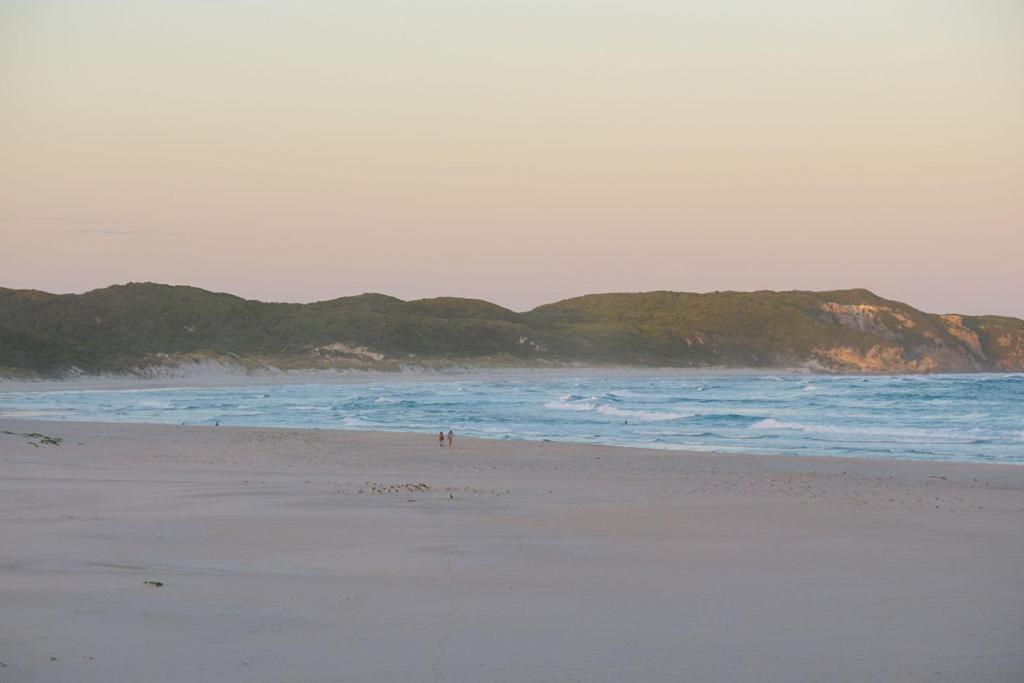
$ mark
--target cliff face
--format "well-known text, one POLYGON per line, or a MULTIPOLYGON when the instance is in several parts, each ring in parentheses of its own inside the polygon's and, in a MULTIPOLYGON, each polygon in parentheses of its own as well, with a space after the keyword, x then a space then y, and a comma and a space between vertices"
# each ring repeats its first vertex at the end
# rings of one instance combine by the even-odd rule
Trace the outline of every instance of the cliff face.
POLYGON ((847 369, 859 372, 966 372, 996 369, 991 353, 987 353, 980 330, 982 326, 977 320, 958 315, 929 315, 885 305, 855 304, 840 304, 826 301, 821 308, 832 316, 836 323, 887 340, 867 348, 839 347, 816 349, 814 354, 825 366, 837 369, 847 369))
MULTIPOLYGON (((921 338, 895 333, 891 326, 879 325, 878 335, 891 341, 887 344, 876 344, 865 350, 849 347, 835 347, 816 350, 816 356, 829 369, 889 373, 1007 371, 1019 371, 1024 369, 1024 325, 1021 320, 1010 318, 976 317, 947 314, 932 317, 932 326, 921 331, 921 338)), ((898 312, 877 311, 864 313, 870 317, 889 315, 903 329, 915 329, 917 323, 898 312)))
POLYGON ((992 316, 983 316, 979 317, 963 317, 964 323, 978 334, 982 353, 990 366, 997 370, 1008 371, 1021 371, 1024 367, 1024 321, 1015 318, 992 316))
POLYGON ((404 301, 375 293, 303 305, 259 302, 193 288, 131 283, 73 296, 0 289, 0 373, 20 375, 59 375, 71 372, 134 372, 186 362, 213 360, 250 367, 396 369, 404 366, 601 364, 690 367, 803 367, 822 372, 906 373, 1024 371, 1024 321, 1009 317, 929 314, 860 289, 825 292, 720 292, 705 294, 666 292, 587 295, 519 313, 483 301, 451 298, 404 301))

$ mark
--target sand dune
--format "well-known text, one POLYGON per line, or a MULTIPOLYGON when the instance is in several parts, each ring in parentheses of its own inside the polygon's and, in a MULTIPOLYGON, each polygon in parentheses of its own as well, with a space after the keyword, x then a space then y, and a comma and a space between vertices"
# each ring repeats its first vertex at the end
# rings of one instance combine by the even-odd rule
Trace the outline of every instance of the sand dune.
POLYGON ((456 439, 455 449, 439 449, 431 435, 43 422, 0 420, 0 442, 0 681, 139 681, 1021 681, 1024 674, 1024 467, 671 453, 602 447, 456 439), (56 446, 30 432, 63 439, 56 446))

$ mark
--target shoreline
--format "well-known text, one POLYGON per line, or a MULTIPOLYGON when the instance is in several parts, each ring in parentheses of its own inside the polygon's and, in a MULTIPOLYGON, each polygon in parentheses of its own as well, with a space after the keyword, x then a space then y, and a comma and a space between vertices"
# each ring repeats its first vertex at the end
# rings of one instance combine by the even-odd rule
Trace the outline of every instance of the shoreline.
MULTIPOLYGON (((869 468, 885 464, 961 468, 975 468, 1004 467, 1013 472, 1020 471, 1024 483, 1024 463, 923 460, 924 459, 851 456, 839 456, 826 454, 798 455, 674 448, 655 448, 625 444, 606 444, 566 440, 534 439, 520 438, 512 439, 458 434, 459 441, 484 447, 493 446, 506 446, 510 448, 569 449, 606 449, 619 455, 636 457, 655 456, 714 461, 719 458, 732 459, 749 466, 768 463, 779 466, 801 463, 822 466, 830 470, 846 465, 869 468)), ((46 433, 32 427, 45 425, 59 429, 77 426, 88 430, 108 428, 114 430, 121 428, 144 431, 149 429, 248 433, 257 432, 286 435, 314 434, 341 438, 358 437, 374 439, 408 439, 418 444, 422 443, 436 446, 436 433, 410 430, 362 429, 336 429, 320 427, 266 426, 252 425, 215 425, 85 420, 54 420, 42 418, 0 418, 0 432, 11 431, 10 424, 17 429, 46 433)))
MULTIPOLYGON (((655 447, 644 445, 599 443, 569 440, 491 437, 460 435, 460 440, 474 442, 562 447, 592 448, 634 451, 638 454, 651 454, 678 455, 684 457, 729 457, 769 460, 777 459, 824 463, 909 463, 921 465, 1022 468, 1024 462, 997 462, 962 460, 930 460, 926 458, 898 457, 884 457, 872 458, 855 455, 845 456, 825 454, 781 454, 705 449, 682 446, 655 447)), ((233 430, 254 430, 283 433, 304 433, 372 435, 382 436, 417 436, 434 444, 435 433, 413 430, 361 429, 291 426, 177 424, 166 422, 139 422, 13 417, 9 418, 0 416, 0 431, 6 429, 5 424, 16 423, 52 425, 72 425, 151 428, 233 430)))

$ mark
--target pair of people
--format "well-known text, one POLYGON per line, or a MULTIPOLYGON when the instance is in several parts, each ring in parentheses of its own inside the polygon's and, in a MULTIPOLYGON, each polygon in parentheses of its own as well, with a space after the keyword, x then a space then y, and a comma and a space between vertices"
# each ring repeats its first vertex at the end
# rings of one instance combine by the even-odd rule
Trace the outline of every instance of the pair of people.
POLYGON ((439 447, 444 447, 446 439, 448 447, 452 447, 453 441, 453 431, 449 430, 446 436, 443 431, 439 432, 438 438, 439 442, 439 447))

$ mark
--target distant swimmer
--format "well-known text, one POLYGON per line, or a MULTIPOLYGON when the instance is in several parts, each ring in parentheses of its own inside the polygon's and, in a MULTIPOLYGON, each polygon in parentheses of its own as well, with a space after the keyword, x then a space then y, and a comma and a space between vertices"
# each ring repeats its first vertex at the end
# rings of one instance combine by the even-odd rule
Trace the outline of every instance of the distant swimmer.
POLYGON ((447 434, 447 443, 448 447, 452 447, 453 443, 453 431, 450 429, 447 434))
POLYGON ((438 438, 439 440, 439 447, 444 447, 445 443, 445 435, 443 431, 441 431, 438 438))

